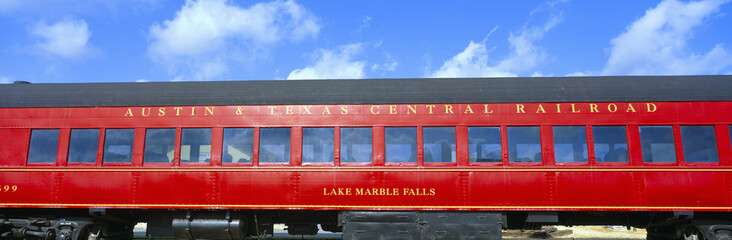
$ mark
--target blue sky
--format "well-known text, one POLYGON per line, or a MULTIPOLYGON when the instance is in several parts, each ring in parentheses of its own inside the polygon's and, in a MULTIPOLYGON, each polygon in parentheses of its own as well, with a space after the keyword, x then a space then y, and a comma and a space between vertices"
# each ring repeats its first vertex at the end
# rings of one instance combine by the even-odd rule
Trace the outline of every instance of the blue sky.
POLYGON ((234 80, 335 79, 383 78, 557 76, 732 74, 732 5, 729 0, 682 1, 678 0, 637 1, 432 1, 255 1, 196 0, 182 1, 146 0, 93 1, 82 0, 0 0, 0 83, 27 81, 35 83, 234 80))

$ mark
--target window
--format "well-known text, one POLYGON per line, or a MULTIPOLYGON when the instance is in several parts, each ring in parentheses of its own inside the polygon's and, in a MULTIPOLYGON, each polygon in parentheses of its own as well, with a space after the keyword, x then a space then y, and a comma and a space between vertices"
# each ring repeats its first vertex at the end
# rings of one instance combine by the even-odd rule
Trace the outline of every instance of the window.
POLYGON ((174 158, 175 142, 176 133, 176 129, 146 129, 146 134, 144 160, 145 163, 172 163, 174 158))
POLYGON ((28 158, 28 163, 55 163, 57 154, 60 129, 35 129, 31 131, 31 135, 28 158))
POLYGON ((502 162, 501 136, 500 127, 469 127, 468 130, 469 156, 470 162, 502 162))
POLYGON ((719 162, 718 156, 715 132, 714 126, 681 126, 680 128, 683 152, 685 162, 719 162))
POLYGON ((210 161, 211 149, 211 138, 212 130, 202 128, 198 129, 194 128, 182 129, 181 143, 180 158, 181 162, 198 163, 206 163, 210 161))
POLYGON ((424 154, 424 162, 456 162, 455 133, 455 127, 424 127, 423 130, 424 154))
POLYGON ((227 163, 251 163, 253 154, 254 130, 253 128, 225 128, 223 135, 223 149, 222 151, 223 155, 222 162, 227 163))
POLYGON ((552 128, 553 132, 554 148, 555 162, 561 163, 572 162, 588 162, 588 153, 585 126, 555 126, 552 128))
POLYGON ((629 162, 629 157, 627 143, 626 128, 623 126, 592 126, 595 156, 595 162, 629 162))
POLYGON ((730 138, 732 141, 732 125, 728 126, 729 129, 728 130, 730 134, 730 138))
POLYGON ((676 157, 673 132, 672 126, 639 126, 640 133, 641 147, 644 162, 676 162, 676 157))
POLYGON ((132 152, 134 140, 134 129, 107 129, 105 134, 105 138, 103 162, 106 163, 131 163, 132 156, 132 152))
POLYGON ((398 163, 411 162, 417 163, 417 150, 416 137, 417 127, 387 127, 385 130, 385 148, 386 162, 396 162, 398 163))
POLYGON ((372 128, 341 128, 340 151, 340 161, 343 163, 353 163, 357 162, 364 163, 368 163, 372 161, 372 128))
POLYGON ((303 128, 302 159, 304 163, 333 163, 334 139, 334 128, 303 128))
POLYGON ((540 127, 507 127, 509 158, 509 162, 527 162, 540 163, 542 160, 541 152, 540 131, 540 127))
POLYGON ((260 140, 259 163, 290 163, 290 136, 291 128, 261 128, 260 133, 260 140))
POLYGON ((100 129, 72 129, 71 131, 68 154, 68 163, 95 163, 97 158, 98 149, 99 143, 99 139, 100 129))

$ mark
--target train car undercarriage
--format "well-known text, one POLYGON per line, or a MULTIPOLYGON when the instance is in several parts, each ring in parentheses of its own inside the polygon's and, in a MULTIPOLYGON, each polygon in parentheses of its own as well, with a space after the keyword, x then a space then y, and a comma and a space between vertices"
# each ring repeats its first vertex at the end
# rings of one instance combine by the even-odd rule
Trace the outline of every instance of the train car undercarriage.
POLYGON ((34 239, 57 240, 96 239, 132 239, 134 225, 139 222, 147 222, 147 237, 183 239, 241 239, 254 236, 265 237, 273 235, 274 224, 285 224, 290 235, 316 235, 320 228, 326 231, 343 233, 343 239, 351 240, 362 239, 501 239, 501 229, 539 229, 545 225, 618 225, 647 229, 649 239, 702 239, 713 240, 732 239, 732 214, 720 212, 528 212, 517 211, 495 212, 457 211, 315 211, 293 210, 175 210, 76 209, 4 209, 0 214, 0 239, 34 239))

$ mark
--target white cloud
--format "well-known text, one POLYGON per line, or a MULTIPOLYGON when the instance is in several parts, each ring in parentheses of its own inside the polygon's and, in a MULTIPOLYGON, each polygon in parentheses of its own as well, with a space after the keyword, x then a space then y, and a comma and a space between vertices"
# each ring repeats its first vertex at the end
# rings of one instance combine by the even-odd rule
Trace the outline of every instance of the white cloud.
POLYGON ((396 70, 396 68, 399 64, 390 54, 386 53, 384 53, 385 58, 386 62, 379 64, 372 64, 371 69, 371 71, 391 72, 396 70))
POLYGON ((101 52, 90 44, 89 40, 91 33, 86 22, 83 19, 79 20, 68 18, 48 25, 44 22, 37 23, 31 30, 31 35, 38 39, 37 43, 32 47, 37 51, 45 55, 55 56, 70 59, 89 57, 99 54, 101 52))
POLYGON ((6 84, 11 83, 11 81, 9 77, 4 76, 0 76, 0 84, 6 84))
POLYGON ((319 52, 318 57, 312 65, 304 68, 293 70, 286 79, 290 80, 317 79, 362 79, 365 75, 364 69, 367 64, 363 61, 354 61, 353 58, 362 51, 363 45, 364 44, 358 43, 338 47, 333 50, 320 49, 319 52))
POLYGON ((610 56, 605 66, 602 75, 634 75, 657 74, 714 74, 719 73, 732 65, 732 57, 722 45, 717 45, 707 52, 702 54, 689 52, 686 46, 688 41, 693 37, 693 30, 719 11, 721 5, 730 1, 728 0, 714 0, 683 2, 676 0, 664 0, 654 8, 646 11, 645 15, 628 26, 627 30, 611 41, 610 56))
POLYGON ((239 59, 238 55, 251 55, 241 54, 231 49, 247 49, 253 52, 263 51, 268 47, 286 40, 295 41, 314 37, 319 33, 320 27, 316 18, 300 5, 293 1, 275 1, 255 4, 247 8, 240 7, 224 0, 187 0, 185 4, 176 14, 172 20, 167 20, 160 24, 153 24, 150 28, 150 44, 148 50, 149 54, 153 59, 168 65, 172 73, 181 74, 187 72, 197 79, 208 79, 218 76, 227 71, 230 60, 239 59))
POLYGON ((549 19, 542 26, 525 26, 517 33, 510 34, 508 41, 511 47, 511 53, 501 60, 491 63, 488 49, 486 45, 486 40, 498 27, 494 27, 489 33, 485 40, 478 43, 471 41, 463 51, 445 62, 439 69, 427 75, 429 77, 439 78, 458 77, 516 77, 520 73, 530 70, 545 59, 545 53, 536 44, 544 35, 555 26, 562 21, 562 14, 554 9, 556 5, 563 1, 557 2, 548 2, 540 7, 532 11, 531 15, 546 11, 550 13, 549 19))

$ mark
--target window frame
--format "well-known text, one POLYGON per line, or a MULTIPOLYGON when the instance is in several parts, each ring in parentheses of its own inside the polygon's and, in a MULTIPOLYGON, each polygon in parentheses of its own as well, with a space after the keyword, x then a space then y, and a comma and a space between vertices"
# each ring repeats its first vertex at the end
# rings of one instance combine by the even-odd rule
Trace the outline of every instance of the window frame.
MULTIPOLYGON (((335 162, 337 166, 362 167, 377 166, 376 161, 377 144, 378 144, 377 138, 375 133, 377 126, 350 126, 340 126, 336 127, 335 134, 335 141, 334 143, 337 154, 334 153, 335 157, 335 162), (371 130, 371 161, 367 162, 344 162, 341 160, 342 132, 341 132, 343 128, 367 128, 371 130)), ((385 153, 385 145, 381 148, 385 153)), ((380 144, 384 144, 383 140, 380 144)))
POLYGON ((553 151, 553 137, 551 133, 551 129, 553 125, 527 125, 505 125, 506 146, 506 158, 507 166, 522 167, 550 166, 554 164, 553 151), (534 127, 538 128, 539 132, 539 147, 541 154, 542 161, 538 162, 510 162, 510 152, 508 138, 508 127, 534 127), (546 151, 548 145, 551 145, 552 147, 547 149, 552 151, 546 151), (550 157, 551 159, 547 158, 550 157))
MULTIPOLYGON (((257 150, 259 139, 259 131, 258 127, 244 126, 226 126, 221 128, 221 134, 220 155, 219 159, 220 159, 221 166, 226 167, 250 167, 255 166, 256 159, 258 155, 258 148, 257 150), (252 154, 250 162, 236 162, 238 163, 230 162, 224 162, 223 152, 224 153, 223 147, 225 147, 224 142, 224 137, 225 137, 224 133, 226 129, 242 129, 244 128, 252 129, 252 154)), ((217 139, 212 139, 212 148, 217 139)), ((215 131, 212 135, 216 136, 215 131)), ((212 152, 213 155, 213 149, 212 152)))
MULTIPOLYGON (((178 144, 181 136, 180 128, 160 128, 154 127, 156 128, 143 128, 144 135, 141 142, 142 146, 141 145, 142 151, 142 156, 141 163, 143 167, 168 167, 177 166, 177 160, 178 156, 175 154, 179 153, 180 148, 178 144), (147 145, 147 137, 149 129, 170 129, 174 130, 175 135, 174 136, 173 153, 173 157, 172 161, 168 163, 162 162, 145 162, 145 153, 147 145)), ((134 163, 134 156, 133 161, 134 163)))
POLYGON ((340 131, 335 129, 337 128, 333 126, 303 126, 299 128, 301 138, 300 136, 301 141, 299 141, 300 151, 299 155, 300 159, 301 166, 310 167, 329 167, 336 166, 336 154, 337 152, 340 158, 340 152, 335 150, 337 149, 340 150, 339 144, 336 140, 336 135, 339 135, 340 131), (304 162, 304 142, 305 138, 304 131, 307 128, 324 128, 333 129, 333 154, 332 158, 330 162, 304 162))
POLYGON ((256 158, 256 166, 275 167, 295 166, 299 166, 301 164, 295 160, 296 149, 298 144, 292 144, 298 141, 302 141, 302 137, 301 132, 299 135, 300 139, 297 139, 296 132, 297 131, 296 127, 290 126, 268 126, 266 127, 258 127, 256 133, 257 140, 256 141, 256 145, 257 154, 255 154, 256 158), (262 138, 261 131, 263 129, 269 129, 274 128, 289 129, 290 136, 289 137, 289 149, 288 158, 286 162, 261 162, 261 136, 262 138))
POLYGON ((188 166, 195 167, 214 166, 215 162, 214 155, 215 155, 214 146, 214 127, 181 127, 176 129, 176 151, 174 156, 174 160, 175 166, 181 166, 186 167, 188 166), (182 150, 182 135, 184 129, 208 129, 211 131, 210 142, 210 154, 209 161, 201 163, 202 162, 195 162, 189 161, 184 163, 181 158, 182 150), (177 133, 180 132, 180 134, 177 133))
POLYGON ((551 125, 551 145, 550 143, 551 149, 551 159, 554 163, 555 166, 588 166, 592 165, 592 161, 594 160, 594 151, 591 151, 590 143, 593 143, 589 140, 588 129, 588 125, 551 125), (556 152, 554 139, 555 135, 554 131, 554 127, 580 127, 584 128, 585 132, 585 142, 587 150, 587 161, 581 162, 560 162, 556 161, 556 152), (593 159, 589 158, 591 153, 593 153, 593 159))
MULTIPOLYGON (((59 166, 64 163, 67 157, 68 150, 66 150, 63 157, 63 161, 61 161, 60 157, 63 151, 62 150, 64 144, 63 140, 65 136, 69 137, 70 129, 54 128, 31 128, 29 132, 28 139, 27 149, 25 159, 25 166, 59 166), (58 135, 58 139, 56 141, 56 149, 55 158, 50 162, 29 162, 30 153, 31 147, 32 134, 33 130, 57 130, 59 131, 58 135)), ((65 142, 66 145, 68 145, 68 138, 65 142)), ((64 147, 68 149, 68 146, 64 147)))
POLYGON ((715 124, 686 124, 682 125, 679 125, 679 147, 677 148, 677 152, 680 152, 681 157, 684 166, 718 166, 722 164, 723 159, 723 155, 721 154, 722 150, 720 144, 720 139, 719 132, 715 124), (683 145, 683 141, 680 130, 684 126, 711 126, 713 130, 714 134, 714 138, 717 157, 718 162, 690 162, 686 161, 684 154, 683 145))
POLYGON ((407 167, 424 166, 423 155, 423 151, 422 144, 423 146, 422 126, 383 126, 383 135, 380 144, 383 151, 383 160, 384 166, 391 167, 407 167), (386 132, 387 128, 415 128, 416 160, 415 162, 388 162, 386 158, 387 158, 386 138, 386 132))
MULTIPOLYGON (((136 134, 137 132, 135 128, 105 128, 103 132, 104 138, 103 136, 104 141, 101 144, 103 145, 101 149, 102 153, 97 155, 101 155, 101 159, 98 159, 98 161, 101 161, 101 165, 104 166, 132 166, 133 163, 135 158, 135 154, 136 134), (106 138, 107 130, 110 130, 108 129, 117 130, 132 130, 133 133, 132 138, 132 144, 130 150, 130 162, 116 163, 105 163, 104 160, 105 146, 104 146, 107 142, 106 138)), ((100 138, 102 138, 101 136, 100 134, 100 138)))
MULTIPOLYGON (((618 166, 630 166, 632 161, 632 156, 631 152, 632 146, 631 135, 629 129, 632 128, 628 125, 621 125, 605 124, 599 125, 588 125, 590 131, 588 133, 588 140, 591 144, 589 148, 591 147, 590 154, 590 159, 591 165, 603 167, 618 166), (626 146, 628 153, 627 158, 628 156, 628 161, 624 162, 598 162, 596 158, 595 151, 595 141, 594 133, 592 129, 594 127, 623 127, 625 131, 626 146)), ((638 143, 640 143, 640 139, 638 139, 638 143)), ((641 163, 642 161, 642 155, 641 157, 641 163)))
POLYGON ((680 148, 682 148, 681 144, 680 133, 680 129, 678 124, 637 124, 638 134, 638 147, 639 155, 638 153, 639 161, 643 166, 679 166, 684 165, 683 156, 681 152, 680 148), (672 132, 673 140, 675 155, 676 161, 672 162, 646 162, 643 156, 643 145, 641 129, 643 127, 649 127, 666 126, 672 126, 672 132))
POLYGON ((68 135, 64 136, 66 141, 65 148, 65 154, 64 159, 66 166, 73 167, 102 167, 102 159, 104 147, 103 145, 104 143, 105 135, 103 134, 106 130, 106 128, 68 128, 68 135), (69 161, 69 152, 71 145, 71 131, 75 129, 90 129, 99 130, 96 156, 94 162, 88 163, 73 163, 69 161))
POLYGON ((420 166, 437 166, 441 167, 450 166, 458 166, 458 162, 460 162, 459 145, 459 125, 426 125, 424 126, 418 126, 417 132, 418 140, 417 152, 418 156, 417 162, 418 162, 420 166), (424 128, 434 128, 439 128, 446 127, 453 128, 454 141, 455 149, 455 162, 425 162, 424 159, 425 154, 424 141, 424 128))

